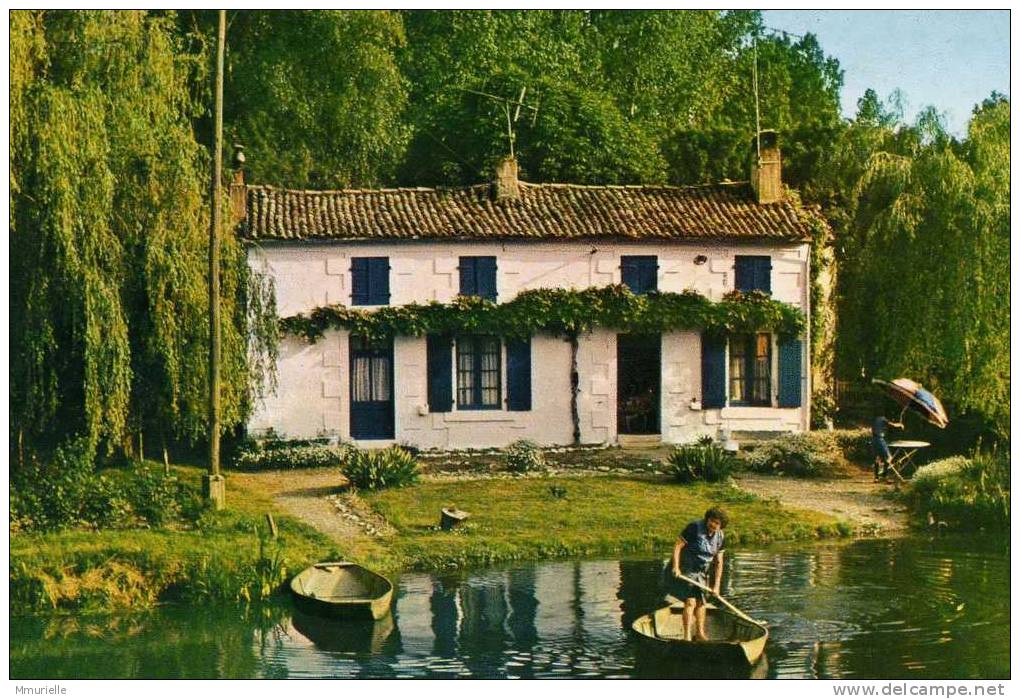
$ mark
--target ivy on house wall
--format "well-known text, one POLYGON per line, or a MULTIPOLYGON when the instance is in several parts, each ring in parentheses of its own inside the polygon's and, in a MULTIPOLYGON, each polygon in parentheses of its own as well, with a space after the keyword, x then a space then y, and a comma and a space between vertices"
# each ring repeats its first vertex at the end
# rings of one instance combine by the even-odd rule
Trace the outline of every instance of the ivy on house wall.
POLYGON ((625 332, 649 334, 698 329, 711 334, 738 332, 771 331, 786 336, 801 336, 807 322, 802 310, 760 292, 729 292, 721 302, 713 302, 691 289, 680 293, 662 292, 636 295, 623 285, 582 289, 538 289, 525 291, 506 303, 499 304, 475 297, 459 297, 447 304, 436 302, 385 307, 370 311, 338 305, 319 307, 308 313, 287 317, 280 321, 281 332, 315 342, 329 329, 345 329, 356 335, 375 338, 471 333, 515 337, 548 334, 571 337, 599 326, 625 332))

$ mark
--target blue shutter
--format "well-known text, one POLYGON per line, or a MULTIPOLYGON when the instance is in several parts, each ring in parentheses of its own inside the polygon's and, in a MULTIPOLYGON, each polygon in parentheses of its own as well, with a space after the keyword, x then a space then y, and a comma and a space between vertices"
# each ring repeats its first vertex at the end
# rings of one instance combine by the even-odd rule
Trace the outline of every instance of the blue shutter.
POLYGON ((481 297, 491 301, 495 301, 497 297, 496 278, 496 258, 491 256, 476 258, 476 293, 481 297))
POLYGON ((641 294, 657 290, 657 256, 621 256, 621 280, 634 294, 641 294))
POLYGON ((756 257, 755 264, 755 288, 766 293, 771 294, 771 258, 767 256, 756 257))
POLYGON ((743 256, 737 255, 735 259, 735 266, 734 285, 736 290, 745 292, 750 291, 760 291, 771 294, 771 256, 743 256))
POLYGON ((369 303, 373 305, 385 305, 389 303, 389 259, 385 258, 367 258, 370 260, 369 273, 369 303))
POLYGON ((352 258, 351 274, 352 276, 351 286, 352 290, 352 305, 365 305, 368 301, 368 266, 366 258, 352 258))
POLYGON ((441 336, 429 335, 427 339, 427 390, 429 409, 432 413, 450 412, 453 404, 452 369, 452 339, 448 336, 441 336))
POLYGON ((507 381, 508 385, 507 408, 512 411, 527 411, 532 409, 531 386, 531 346, 530 337, 522 340, 514 339, 507 341, 507 381))
POLYGON ((721 408, 725 406, 726 398, 725 363, 725 338, 712 336, 703 333, 701 340, 702 354, 701 359, 702 377, 702 407, 706 409, 711 408, 721 408))
POLYGON ((463 296, 468 296, 477 294, 476 274, 476 258, 472 257, 459 257, 459 275, 460 281, 459 294, 463 296))
POLYGON ((802 341, 797 338, 781 338, 779 344, 779 356, 778 360, 779 370, 779 408, 801 408, 802 350, 802 341))

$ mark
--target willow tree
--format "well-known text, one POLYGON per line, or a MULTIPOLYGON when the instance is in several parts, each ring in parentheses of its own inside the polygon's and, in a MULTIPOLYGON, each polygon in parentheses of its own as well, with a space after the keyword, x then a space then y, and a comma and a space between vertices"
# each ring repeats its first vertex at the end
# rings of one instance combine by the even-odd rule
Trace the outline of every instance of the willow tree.
POLYGON ((861 159, 851 169, 841 216, 837 217, 840 260, 839 324, 839 361, 844 376, 912 376, 939 394, 954 410, 981 414, 999 434, 1008 434, 1009 396, 1009 282, 1009 104, 996 97, 975 111, 966 140, 958 142, 947 134, 938 115, 928 109, 913 127, 891 125, 889 119, 864 119, 849 130, 838 151, 840 160, 861 159))
MULTIPOLYGON (((50 440, 76 433, 87 435, 90 445, 122 446, 131 431, 167 428, 173 436, 195 438, 204 433, 206 392, 205 273, 207 154, 193 137, 192 120, 202 108, 192 99, 207 63, 201 51, 187 51, 171 16, 155 16, 142 12, 11 12, 12 93, 18 97, 11 124, 12 223, 11 238, 11 426, 31 439, 50 440)), ((243 293, 247 279, 242 250, 229 240, 224 255, 224 424, 238 423, 245 414, 254 382, 249 366, 243 293)))

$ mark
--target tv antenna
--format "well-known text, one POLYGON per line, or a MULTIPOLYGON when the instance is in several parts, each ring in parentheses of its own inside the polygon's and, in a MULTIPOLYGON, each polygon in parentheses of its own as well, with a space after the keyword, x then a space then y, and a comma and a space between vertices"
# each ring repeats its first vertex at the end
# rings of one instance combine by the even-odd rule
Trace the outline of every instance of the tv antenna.
POLYGON ((519 119, 522 109, 530 110, 532 115, 531 125, 534 126, 539 111, 538 106, 531 105, 524 102, 528 88, 524 85, 521 89, 519 96, 516 100, 476 90, 465 88, 458 88, 463 91, 483 97, 498 103, 502 107, 505 117, 510 156, 511 158, 515 157, 514 145, 516 140, 514 126, 519 119))

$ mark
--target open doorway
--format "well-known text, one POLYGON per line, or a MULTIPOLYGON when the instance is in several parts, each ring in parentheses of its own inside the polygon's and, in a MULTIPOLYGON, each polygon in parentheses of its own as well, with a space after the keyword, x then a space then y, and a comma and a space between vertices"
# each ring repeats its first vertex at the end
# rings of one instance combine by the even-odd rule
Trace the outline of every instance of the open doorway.
POLYGON ((651 435, 660 433, 661 353, 661 335, 639 335, 619 334, 617 338, 617 430, 619 434, 651 435))

